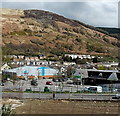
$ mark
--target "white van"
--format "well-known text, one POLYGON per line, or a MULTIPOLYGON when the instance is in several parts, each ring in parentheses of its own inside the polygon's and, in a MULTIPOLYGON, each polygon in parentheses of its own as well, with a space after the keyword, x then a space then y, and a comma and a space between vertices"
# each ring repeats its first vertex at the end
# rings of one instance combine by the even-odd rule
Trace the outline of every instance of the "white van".
POLYGON ((100 92, 98 93, 102 92, 102 87, 100 86, 88 86, 87 88, 86 86, 86 91, 89 92, 100 92))

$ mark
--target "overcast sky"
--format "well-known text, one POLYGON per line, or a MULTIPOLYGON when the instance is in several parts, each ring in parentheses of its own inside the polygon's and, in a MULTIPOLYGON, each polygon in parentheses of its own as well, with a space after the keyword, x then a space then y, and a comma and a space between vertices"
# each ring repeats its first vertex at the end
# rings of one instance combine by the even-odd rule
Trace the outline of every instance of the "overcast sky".
POLYGON ((21 9, 37 9, 49 11, 62 15, 68 18, 75 19, 90 25, 95 26, 113 27, 118 27, 118 2, 114 1, 116 2, 111 1, 105 2, 106 1, 98 2, 94 1, 80 2, 9 2, 6 0, 6 2, 2 2, 2 8, 6 8, 21 9))

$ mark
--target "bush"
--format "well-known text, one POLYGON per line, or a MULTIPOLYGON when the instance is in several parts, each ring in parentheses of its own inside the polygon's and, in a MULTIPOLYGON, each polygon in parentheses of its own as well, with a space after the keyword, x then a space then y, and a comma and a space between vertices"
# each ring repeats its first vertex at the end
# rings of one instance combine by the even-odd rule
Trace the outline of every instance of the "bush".
POLYGON ((30 40, 30 41, 35 44, 44 45, 44 42, 39 40, 40 39, 34 39, 30 40))
POLYGON ((78 42, 79 42, 83 41, 79 38, 74 39, 78 42))
POLYGON ((86 64, 87 60, 88 59, 82 59, 76 58, 75 61, 76 64, 86 64))
POLYGON ((112 42, 111 44, 117 47, 120 47, 120 42, 112 42))
POLYGON ((87 44, 87 51, 90 52, 94 51, 95 49, 96 48, 92 45, 87 44))
POLYGON ((58 49, 55 50, 51 49, 50 53, 51 53, 58 56, 62 56, 64 54, 66 53, 61 49, 59 49, 57 50, 58 49))
POLYGON ((116 46, 116 42, 111 42, 112 45, 116 46))
POLYGON ((106 52, 105 51, 102 47, 96 47, 95 50, 95 52, 102 53, 106 52))
POLYGON ((69 44, 67 44, 64 46, 66 49, 73 50, 73 45, 69 44))
POLYGON ((34 36, 41 37, 43 37, 41 36, 43 35, 37 34, 34 36))
POLYGON ((25 32, 33 32, 29 29, 24 29, 25 32))
POLYGON ((109 39, 105 38, 103 38, 104 41, 108 43, 110 43, 109 39))
POLYGON ((120 42, 118 42, 116 43, 117 47, 120 47, 120 42))
POLYGON ((20 23, 20 24, 24 24, 24 21, 23 21, 21 22, 20 23))
POLYGON ((67 32, 61 32, 64 34, 68 36, 74 36, 74 34, 67 32))
POLYGON ((10 104, 8 105, 3 104, 2 109, 1 107, 2 112, 1 116, 14 116, 13 112, 12 111, 12 106, 10 104))
POLYGON ((80 32, 79 29, 75 28, 73 28, 73 30, 75 33, 79 33, 80 32))
POLYGON ((61 40, 63 38, 59 35, 57 35, 56 38, 56 40, 61 40))
POLYGON ((68 28, 63 28, 67 31, 69 31, 68 28))

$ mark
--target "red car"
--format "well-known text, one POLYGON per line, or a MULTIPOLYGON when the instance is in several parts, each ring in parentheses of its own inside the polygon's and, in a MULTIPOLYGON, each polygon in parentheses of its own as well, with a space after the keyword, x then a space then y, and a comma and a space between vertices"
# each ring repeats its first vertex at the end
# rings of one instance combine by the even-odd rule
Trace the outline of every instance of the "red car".
POLYGON ((52 85, 54 84, 50 81, 48 81, 47 80, 46 85, 52 85))

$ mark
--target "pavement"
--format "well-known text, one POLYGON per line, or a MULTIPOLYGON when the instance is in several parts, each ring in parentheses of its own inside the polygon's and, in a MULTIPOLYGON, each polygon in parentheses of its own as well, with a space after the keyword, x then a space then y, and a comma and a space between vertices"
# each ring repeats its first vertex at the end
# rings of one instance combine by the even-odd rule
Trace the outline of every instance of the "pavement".
MULTIPOLYGON (((112 97, 116 95, 114 94, 88 94, 74 93, 55 93, 55 99, 70 99, 85 100, 112 100, 112 97)), ((53 94, 51 93, 21 93, 15 92, 17 93, 13 92, 15 93, 6 92, 3 92, 2 97, 5 98, 14 98, 25 99, 29 98, 30 99, 34 99, 32 98, 37 99, 53 99, 53 94)))

